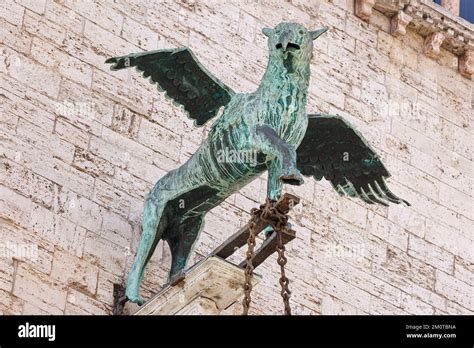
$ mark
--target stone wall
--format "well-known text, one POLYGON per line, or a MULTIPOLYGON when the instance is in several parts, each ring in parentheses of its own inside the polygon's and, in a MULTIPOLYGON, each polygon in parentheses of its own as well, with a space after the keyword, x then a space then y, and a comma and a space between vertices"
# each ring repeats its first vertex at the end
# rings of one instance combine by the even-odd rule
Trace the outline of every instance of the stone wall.
MULTIPOLYGON (((412 203, 412 207, 392 205, 388 208, 369 206, 358 200, 340 197, 327 183, 307 179, 303 187, 285 189, 302 197, 302 207, 291 214, 297 237, 288 247, 288 272, 291 282, 293 312, 301 314, 461 314, 474 312, 472 173, 473 83, 457 71, 458 57, 442 47, 438 57, 430 58, 423 54, 423 38, 409 28, 399 38, 390 34, 390 18, 375 10, 367 23, 355 16, 353 0, 232 1, 217 0, 143 1, 5 0, 0 3, 0 101, 0 247, 0 314, 96 314, 111 313, 113 283, 122 283, 133 259, 140 236, 140 216, 145 195, 159 178, 185 161, 205 137, 209 127, 198 129, 175 107, 134 71, 111 72, 104 62, 107 57, 160 48, 189 46, 208 69, 235 91, 250 92, 256 88, 267 64, 266 40, 259 30, 283 21, 297 21, 313 29, 326 24, 332 29, 315 41, 308 111, 340 114, 356 125, 378 152, 393 176, 388 182, 395 192, 412 203), (27 248, 33 249, 35 258, 27 254, 27 248)), ((205 227, 190 263, 201 259, 250 219, 247 212, 265 199, 265 175, 231 197, 207 215, 205 227)), ((279 269, 273 256, 257 269, 264 278, 254 290, 252 314, 281 314, 282 306, 277 278, 279 269)), ((147 299, 165 283, 170 261, 168 246, 159 245, 149 265, 142 292, 147 299)), ((240 313, 240 304, 233 305, 225 313, 240 313)))

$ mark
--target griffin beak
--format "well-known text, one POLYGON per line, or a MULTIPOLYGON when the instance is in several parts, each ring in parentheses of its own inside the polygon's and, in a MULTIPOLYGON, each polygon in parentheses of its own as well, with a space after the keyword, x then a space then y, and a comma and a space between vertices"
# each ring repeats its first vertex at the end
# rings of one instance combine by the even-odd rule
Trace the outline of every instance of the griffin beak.
POLYGON ((276 46, 277 49, 281 49, 285 52, 288 50, 296 50, 300 48, 300 46, 292 42, 292 36, 291 32, 285 31, 287 32, 283 32, 280 36, 279 42, 276 46))
POLYGON ((280 44, 281 44, 284 51, 286 51, 289 43, 290 41, 290 34, 288 32, 284 32, 280 37, 280 44))

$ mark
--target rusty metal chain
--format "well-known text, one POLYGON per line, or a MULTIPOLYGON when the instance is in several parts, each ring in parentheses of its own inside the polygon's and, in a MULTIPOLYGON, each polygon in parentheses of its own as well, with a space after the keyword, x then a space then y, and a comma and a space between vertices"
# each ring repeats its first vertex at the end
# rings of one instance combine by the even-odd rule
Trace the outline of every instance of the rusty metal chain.
POLYGON ((256 243, 255 240, 257 234, 255 229, 257 220, 261 214, 261 209, 253 208, 251 212, 251 218, 249 224, 249 237, 247 242, 248 248, 246 255, 245 283, 244 284, 243 314, 244 315, 248 315, 249 308, 251 300, 251 296, 250 296, 252 288, 252 278, 254 267, 253 268, 254 248, 256 243))
POLYGON ((249 237, 247 242, 248 248, 246 256, 246 262, 243 305, 243 315, 248 315, 251 299, 251 295, 252 286, 251 282, 254 268, 253 265, 254 252, 256 235, 256 224, 258 219, 271 223, 275 233, 277 233, 277 243, 276 250, 278 254, 277 262, 280 267, 281 274, 279 282, 281 286, 281 294, 284 304, 284 311, 285 315, 291 315, 291 309, 289 302, 291 293, 289 289, 289 280, 286 276, 285 271, 285 267, 287 260, 284 253, 285 251, 282 234, 287 225, 288 220, 288 216, 279 211, 275 206, 276 201, 272 201, 267 198, 266 202, 258 208, 253 208, 251 212, 251 218, 249 222, 249 237))
POLYGON ((289 289, 289 280, 286 276, 285 271, 285 266, 287 262, 287 259, 284 254, 285 250, 285 247, 283 243, 282 237, 282 233, 281 228, 277 233, 277 246, 276 248, 278 253, 278 257, 277 262, 280 266, 281 277, 280 277, 279 281, 281 288, 281 295, 283 299, 284 307, 284 315, 291 315, 291 308, 289 302, 290 297, 291 293, 289 289))

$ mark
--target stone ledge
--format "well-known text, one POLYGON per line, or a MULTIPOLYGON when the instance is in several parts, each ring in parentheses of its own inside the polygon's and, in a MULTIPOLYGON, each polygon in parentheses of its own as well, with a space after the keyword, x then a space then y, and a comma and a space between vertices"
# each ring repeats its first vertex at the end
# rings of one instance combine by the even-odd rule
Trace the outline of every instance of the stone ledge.
POLYGON ((474 25, 433 2, 427 0, 415 1, 412 0, 405 8, 405 12, 412 16, 413 19, 409 26, 422 36, 426 37, 431 34, 436 32, 440 32, 444 34, 445 38, 443 42, 442 47, 458 56, 463 54, 470 49, 474 49, 474 25))
MULTIPOLYGON (((168 285, 141 307, 138 310, 134 315, 175 315, 218 314, 240 298, 243 294, 243 287, 245 276, 245 270, 218 257, 211 257, 202 261, 195 265, 186 272, 185 278, 174 286, 168 285)), ((254 274, 251 284, 256 285, 262 277, 254 274)))
POLYGON ((455 55, 459 57, 459 70, 461 74, 467 77, 472 77, 472 72, 474 69, 472 57, 474 48, 474 25, 444 8, 429 0, 356 0, 355 15, 368 22, 373 9, 374 9, 391 18, 391 34, 397 36, 404 35, 406 27, 413 30, 426 39, 423 51, 431 57, 435 57, 438 53, 440 47, 442 47, 455 55))

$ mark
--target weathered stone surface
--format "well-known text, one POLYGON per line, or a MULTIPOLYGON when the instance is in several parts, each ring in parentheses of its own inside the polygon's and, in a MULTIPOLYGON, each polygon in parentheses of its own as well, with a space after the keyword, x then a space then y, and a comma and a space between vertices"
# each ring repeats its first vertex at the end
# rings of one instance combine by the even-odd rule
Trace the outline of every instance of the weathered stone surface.
POLYGON ((61 284, 44 274, 38 272, 29 267, 25 263, 20 263, 18 267, 15 283, 12 293, 26 302, 29 302, 41 309, 52 314, 62 314, 66 303, 66 286, 61 284))
POLYGON ((91 295, 95 293, 97 285, 98 271, 98 267, 93 265, 88 262, 66 252, 57 250, 54 254, 53 263, 51 273, 51 277, 69 286, 86 292, 91 295))
POLYGON ((71 288, 68 293, 65 307, 64 314, 69 315, 106 315, 111 314, 110 308, 106 306, 101 302, 91 297, 86 295, 81 292, 71 288))
POLYGON ((130 138, 136 138, 140 125, 140 116, 119 104, 116 104, 114 108, 114 116, 113 116, 111 128, 115 131, 124 135, 130 138))
POLYGON ((51 42, 59 46, 61 45, 65 37, 66 33, 66 29, 59 25, 47 19, 43 16, 37 14, 30 11, 26 11, 23 21, 23 25, 26 31, 41 38, 51 42))
POLYGON ((44 93, 51 97, 57 97, 59 90, 60 79, 61 79, 60 75, 44 67, 38 63, 26 57, 19 55, 14 51, 5 48, 1 51, 2 55, 6 61, 5 65, 7 74, 17 80, 23 81, 28 85, 39 91, 44 93), (49 81, 46 85, 43 81, 49 81))
POLYGON ((7 185, 11 188, 19 192, 23 195, 31 199, 37 203, 41 204, 48 208, 52 207, 54 191, 54 184, 50 181, 21 166, 10 160, 2 158, 0 161, 0 184, 7 185))
POLYGON ((449 274, 452 274, 454 269, 454 259, 452 255, 440 248, 430 243, 426 242, 422 239, 415 236, 410 236, 408 248, 408 254, 425 262, 439 269, 444 271, 449 274))
POLYGON ((59 215, 55 217, 54 232, 50 234, 49 238, 53 244, 60 248, 64 249, 73 255, 82 256, 86 234, 87 230, 79 225, 70 221, 59 215))
POLYGON ((86 150, 80 148, 76 148, 74 153, 73 166, 95 177, 108 176, 112 176, 114 173, 114 167, 108 162, 106 160, 94 155, 86 150))
POLYGON ((118 11, 112 8, 106 4, 89 1, 72 0, 67 2, 66 6, 75 12, 74 15, 78 14, 86 18, 99 25, 106 30, 115 34, 119 34, 122 27, 123 22, 123 18, 122 14, 118 11))
POLYGON ((56 214, 61 216, 91 231, 97 230, 102 225, 102 212, 103 208, 89 199, 74 192, 62 188, 58 190, 55 200, 55 210, 56 214))
POLYGON ((125 262, 127 255, 127 249, 109 241, 108 240, 93 233, 88 233, 86 236, 84 248, 83 257, 91 262, 110 272, 117 275, 123 275, 125 271, 125 262))
POLYGON ((13 295, 8 291, 0 290, 0 314, 3 315, 17 315, 21 313, 23 306, 23 301, 19 298, 13 295))
POLYGON ((461 281, 441 271, 436 271, 436 281, 435 288, 437 292, 460 305, 472 311, 474 310, 474 300, 472 294, 474 290, 474 286, 472 284, 468 284, 461 281))
POLYGON ((25 10, 25 8, 12 0, 8 0, 3 2, 0 7, 1 11, 0 10, 1 17, 7 20, 14 25, 21 25, 23 18, 25 10))

